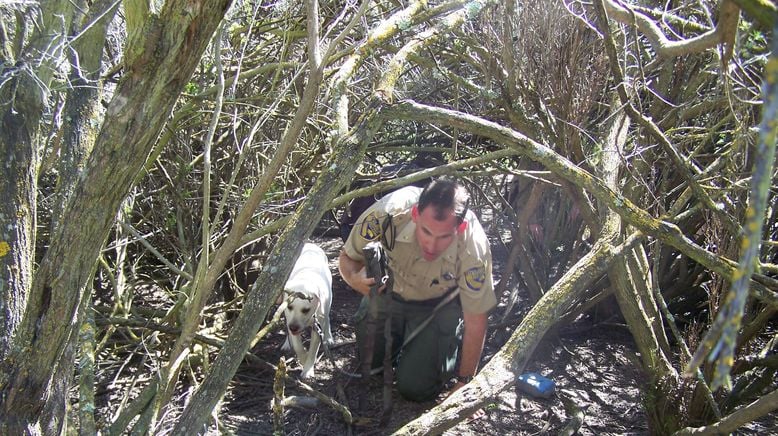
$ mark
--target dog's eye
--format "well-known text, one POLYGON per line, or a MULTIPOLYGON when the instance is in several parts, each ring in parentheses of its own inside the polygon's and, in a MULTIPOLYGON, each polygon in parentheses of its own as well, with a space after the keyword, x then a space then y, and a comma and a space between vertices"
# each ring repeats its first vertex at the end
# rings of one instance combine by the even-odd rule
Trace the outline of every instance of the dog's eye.
POLYGON ((294 310, 294 306, 292 305, 288 305, 288 310, 292 311, 294 310))
POLYGON ((311 309, 310 308, 306 308, 302 310, 303 315, 304 314, 308 314, 309 313, 311 309))

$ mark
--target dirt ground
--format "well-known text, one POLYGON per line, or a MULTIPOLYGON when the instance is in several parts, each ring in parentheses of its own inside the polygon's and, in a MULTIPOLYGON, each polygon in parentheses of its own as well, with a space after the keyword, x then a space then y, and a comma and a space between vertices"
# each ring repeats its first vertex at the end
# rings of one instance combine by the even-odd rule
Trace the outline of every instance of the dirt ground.
MULTIPOLYGON (((545 339, 536 350, 525 371, 539 373, 554 380, 557 392, 572 399, 584 417, 578 435, 637 435, 650 433, 642 405, 642 386, 645 381, 629 333, 621 326, 594 326, 581 323, 545 339)), ((449 435, 512 435, 557 434, 569 423, 572 415, 567 411, 560 394, 548 399, 534 398, 509 389, 492 399, 485 408, 485 417, 461 424, 445 433, 449 435)), ((343 375, 334 367, 333 362, 344 371, 357 372, 355 336, 351 318, 359 303, 359 296, 347 287, 337 274, 336 260, 341 244, 339 239, 315 241, 328 252, 334 279, 331 319, 336 346, 332 350, 333 360, 323 357, 317 365, 315 378, 308 383, 311 387, 333 398, 337 398, 337 387, 340 383, 351 407, 355 407, 359 383, 343 375)), ((376 377, 369 394, 370 410, 374 411, 350 428, 345 424, 341 414, 328 406, 320 404, 285 408, 285 432, 289 435, 388 435, 433 407, 436 402, 412 403, 393 393, 394 409, 388 426, 379 426, 382 388, 380 377, 376 377)), ((273 373, 261 364, 244 362, 235 377, 220 413, 221 432, 243 435, 268 435, 273 433, 271 405, 273 373)), ((278 330, 252 350, 253 354, 275 365, 284 355, 279 349, 284 340, 284 333, 278 330)), ((508 338, 515 325, 490 329, 482 363, 487 362, 508 338)), ((292 377, 299 376, 300 367, 290 355, 285 355, 292 377)), ((291 384, 287 384, 285 395, 307 396, 305 392, 291 384)), ((497 279, 501 255, 495 252, 495 275, 497 279)))
MULTIPOLYGON (((556 394, 548 399, 535 398, 508 388, 484 406, 485 415, 479 419, 461 423, 444 434, 449 435, 521 435, 558 434, 571 424, 574 416, 581 419, 578 435, 652 435, 644 407, 647 380, 641 369, 640 359, 625 325, 592 321, 583 317, 577 321, 548 334, 535 350, 524 372, 538 373, 553 380, 556 386, 556 394)), ((333 274, 333 300, 331 322, 335 343, 329 358, 323 356, 317 364, 315 376, 306 383, 311 388, 333 399, 342 398, 355 416, 355 424, 349 427, 340 412, 322 403, 310 404, 310 394, 295 381, 288 381, 285 386, 285 398, 298 397, 299 402, 284 409, 284 431, 285 435, 389 435, 435 406, 435 401, 416 403, 406 401, 393 391, 393 411, 388 425, 380 425, 383 387, 380 375, 373 378, 367 397, 367 411, 357 412, 357 398, 362 389, 358 380, 343 375, 342 371, 357 373, 355 331, 351 319, 359 304, 360 296, 344 284, 337 271, 336 261, 343 242, 336 236, 313 240, 327 252, 333 274)), ((279 349, 285 338, 284 328, 280 326, 250 351, 254 358, 244 359, 232 381, 220 407, 217 426, 212 425, 207 435, 273 435, 273 415, 271 411, 274 372, 270 364, 277 365, 282 358, 287 364, 291 378, 297 381, 301 368, 290 353, 285 354, 279 349)), ((110 422, 118 404, 123 404, 123 386, 136 385, 139 374, 129 363, 138 361, 137 350, 118 360, 112 357, 100 359, 99 384, 97 399, 100 421, 110 422)), ((510 317, 513 321, 498 327, 506 302, 502 301, 492 313, 481 366, 485 365, 507 340, 529 308, 520 303, 528 299, 520 293, 519 304, 510 317)), ((778 412, 738 430, 737 435, 778 435, 778 412)), ((176 393, 175 407, 167 413, 155 432, 163 435, 171 428, 194 388, 184 387, 176 393)), ((507 253, 499 251, 500 244, 492 244, 495 282, 500 279, 507 253)), ((150 294, 138 298, 147 303, 156 294, 150 289, 150 294)), ((133 350, 138 347, 133 340, 127 340, 133 350)), ((117 348, 122 342, 117 335, 117 348)))

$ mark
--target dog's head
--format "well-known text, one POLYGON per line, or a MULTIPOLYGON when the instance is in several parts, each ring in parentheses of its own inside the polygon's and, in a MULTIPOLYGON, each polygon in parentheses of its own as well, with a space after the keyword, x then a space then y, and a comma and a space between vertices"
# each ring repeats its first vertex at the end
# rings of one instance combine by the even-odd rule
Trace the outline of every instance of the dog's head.
POLYGON ((304 329, 312 326, 319 303, 319 298, 316 296, 297 291, 285 289, 284 292, 284 297, 287 301, 287 306, 284 311, 287 327, 291 335, 300 335, 304 329))

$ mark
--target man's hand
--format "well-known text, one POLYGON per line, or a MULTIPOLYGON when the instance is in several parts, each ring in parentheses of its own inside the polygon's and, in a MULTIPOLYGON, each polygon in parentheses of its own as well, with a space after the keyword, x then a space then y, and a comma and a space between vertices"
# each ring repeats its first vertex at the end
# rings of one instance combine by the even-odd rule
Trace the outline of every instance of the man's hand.
POLYGON ((364 267, 350 277, 353 283, 352 287, 359 292, 364 295, 369 295, 370 289, 375 283, 375 278, 367 277, 366 267, 364 267))
POLYGON ((462 353, 457 374, 459 376, 475 376, 482 354, 488 322, 488 317, 486 313, 478 314, 473 314, 463 311, 464 331, 462 343, 462 353))
MULTIPOLYGON (((480 314, 472 314, 467 312, 463 312, 464 328, 464 332, 462 350, 462 354, 458 371, 458 376, 466 376, 469 378, 476 373, 481 356, 485 339, 488 322, 488 317, 486 313, 480 314)), ((445 399, 467 384, 462 381, 457 381, 446 395, 445 399)), ((479 409, 469 417, 467 422, 482 418, 485 414, 484 409, 479 409)))
POLYGON ((374 284, 370 289, 370 293, 376 292, 379 293, 386 288, 389 280, 389 269, 386 254, 381 243, 373 241, 367 244, 362 250, 365 266, 366 276, 374 279, 374 284))
POLYGON ((365 265, 361 262, 352 259, 342 250, 339 257, 338 265, 341 276, 348 285, 355 290, 363 295, 369 295, 370 287, 375 284, 375 279, 367 277, 365 265))

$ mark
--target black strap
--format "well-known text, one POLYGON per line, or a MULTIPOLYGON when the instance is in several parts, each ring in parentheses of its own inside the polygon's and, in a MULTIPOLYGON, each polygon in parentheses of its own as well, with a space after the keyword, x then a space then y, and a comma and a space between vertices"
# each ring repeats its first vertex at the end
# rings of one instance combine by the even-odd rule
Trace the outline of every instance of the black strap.
POLYGON ((394 247, 396 236, 396 231, 395 227, 393 223, 393 218, 391 214, 387 214, 381 225, 382 228, 381 241, 385 249, 392 251, 394 247))
POLYGON ((399 302, 412 305, 416 305, 426 307, 435 307, 445 300, 449 299, 450 302, 449 296, 458 289, 458 285, 455 285, 446 290, 446 292, 441 296, 430 299, 424 300, 408 300, 402 297, 400 294, 393 292, 391 294, 392 299, 399 302))

